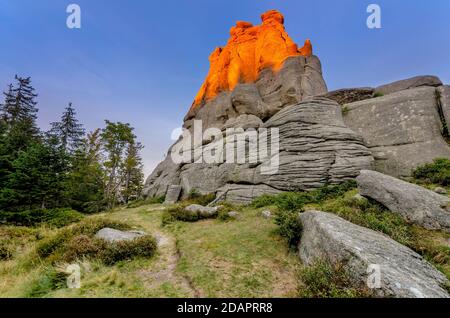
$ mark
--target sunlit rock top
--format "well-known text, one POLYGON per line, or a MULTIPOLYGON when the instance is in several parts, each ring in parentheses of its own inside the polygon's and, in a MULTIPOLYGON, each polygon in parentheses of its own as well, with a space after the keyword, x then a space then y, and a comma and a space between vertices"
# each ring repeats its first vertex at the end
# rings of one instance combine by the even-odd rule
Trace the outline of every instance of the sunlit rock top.
POLYGON ((209 58, 210 62, 210 69, 206 79, 195 99, 192 108, 196 108, 200 106, 205 102, 214 98, 222 91, 231 91, 240 83, 252 83, 256 81, 261 71, 266 68, 270 68, 275 72, 281 69, 285 60, 290 57, 295 56, 303 56, 308 57, 312 55, 312 46, 310 41, 306 40, 304 47, 299 48, 289 36, 285 30, 284 25, 284 18, 282 14, 274 9, 265 13, 261 17, 262 21, 262 25, 254 26, 248 22, 238 21, 235 26, 230 29, 230 38, 226 46, 222 48, 216 48, 209 58))

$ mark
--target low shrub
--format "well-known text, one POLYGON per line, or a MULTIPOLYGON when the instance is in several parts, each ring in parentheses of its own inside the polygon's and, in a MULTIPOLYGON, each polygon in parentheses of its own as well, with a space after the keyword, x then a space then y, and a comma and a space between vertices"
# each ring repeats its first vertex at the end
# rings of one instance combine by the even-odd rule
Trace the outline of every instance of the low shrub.
POLYGON ((64 229, 54 236, 41 242, 37 248, 38 255, 54 263, 61 262, 71 263, 83 258, 94 258, 101 261, 107 265, 112 265, 119 261, 131 259, 135 257, 150 257, 155 253, 157 246, 155 239, 150 236, 145 236, 129 241, 124 241, 115 243, 111 243, 93 237, 99 230, 106 227, 122 230, 129 230, 129 226, 125 224, 106 220, 99 219, 95 220, 86 221, 73 227, 64 229))
POLYGON ((353 281, 345 268, 342 264, 333 265, 326 261, 322 260, 316 260, 312 266, 302 268, 299 273, 300 284, 299 293, 299 297, 304 298, 367 298, 372 296, 369 289, 362 284, 358 284, 353 281))
POLYGON ((101 250, 99 253, 99 259, 107 265, 112 265, 120 261, 132 259, 138 257, 152 257, 157 249, 157 243, 155 239, 151 236, 142 236, 144 237, 137 238, 131 241, 122 241, 117 243, 107 244, 105 249, 101 250))
POLYGON ((202 217, 197 213, 193 213, 185 210, 185 208, 180 206, 179 206, 172 208, 165 211, 162 215, 162 225, 165 226, 172 223, 177 221, 188 222, 195 222, 201 219, 202 217))
POLYGON ((65 251, 65 244, 75 237, 81 235, 92 237, 100 230, 104 228, 111 228, 119 230, 128 230, 131 228, 128 224, 99 218, 94 218, 92 219, 86 219, 77 224, 61 229, 57 234, 40 242, 37 246, 37 252, 40 257, 46 258, 52 255, 54 259, 60 258, 65 251))
POLYGON ((20 226, 34 227, 42 224, 46 224, 50 226, 60 228, 79 221, 83 219, 84 215, 78 212, 71 209, 39 209, 35 210, 30 210, 18 212, 4 212, 0 211, 0 222, 6 224, 20 226))
POLYGON ((196 204, 204 206, 208 205, 215 200, 216 196, 215 193, 206 194, 204 195, 200 193, 197 189, 192 189, 189 193, 187 198, 184 203, 187 204, 196 204))
POLYGON ((327 186, 308 192, 288 192, 277 195, 264 195, 256 199, 252 203, 252 207, 259 208, 270 206, 275 206, 281 210, 301 210, 306 204, 317 204, 329 199, 332 199, 340 196, 352 189, 356 188, 357 185, 355 181, 348 181, 339 185, 331 186, 327 186))
POLYGON ((450 186, 450 160, 446 158, 438 158, 433 161, 433 163, 427 164, 417 168, 413 173, 413 177, 418 180, 425 182, 443 185, 444 186, 450 186))
POLYGON ((276 213, 275 218, 275 222, 278 226, 277 231, 278 234, 287 239, 289 247, 294 248, 298 246, 302 233, 302 225, 299 218, 299 211, 293 211, 281 210, 276 213))
POLYGON ((302 227, 298 215, 299 213, 304 211, 304 207, 308 204, 319 204, 329 199, 333 199, 343 195, 350 190, 356 187, 356 181, 349 181, 340 185, 334 186, 326 186, 310 192, 284 193, 274 196, 268 195, 264 195, 253 201, 252 206, 256 208, 260 208, 268 206, 275 206, 279 209, 275 215, 275 222, 278 226, 278 232, 281 236, 286 238, 290 247, 295 247, 298 245, 301 235, 302 227))

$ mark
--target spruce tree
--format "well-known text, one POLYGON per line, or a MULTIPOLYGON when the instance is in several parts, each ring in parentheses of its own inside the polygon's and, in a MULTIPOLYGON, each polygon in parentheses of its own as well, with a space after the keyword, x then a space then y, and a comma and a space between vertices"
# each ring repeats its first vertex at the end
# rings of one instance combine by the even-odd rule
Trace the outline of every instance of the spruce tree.
POLYGON ((72 153, 80 146, 84 136, 85 132, 82 123, 81 125, 76 117, 76 112, 71 102, 62 114, 60 121, 52 124, 51 134, 56 136, 59 138, 62 148, 69 153, 72 153))
POLYGON ((38 96, 34 93, 34 89, 31 85, 31 81, 30 77, 26 78, 18 77, 16 74, 16 86, 10 85, 7 92, 4 92, 5 100, 0 109, 1 113, 1 118, 6 122, 6 136, 5 141, 8 151, 11 156, 15 156, 20 150, 24 150, 28 145, 38 139, 39 135, 39 130, 37 127, 36 121, 38 109, 37 110, 35 98, 38 96))

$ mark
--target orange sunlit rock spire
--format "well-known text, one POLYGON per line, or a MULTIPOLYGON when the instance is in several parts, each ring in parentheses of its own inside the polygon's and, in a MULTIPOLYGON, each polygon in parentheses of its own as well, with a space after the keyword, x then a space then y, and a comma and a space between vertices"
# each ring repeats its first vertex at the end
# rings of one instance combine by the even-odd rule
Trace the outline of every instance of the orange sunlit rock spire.
POLYGON ((192 108, 199 106, 203 101, 211 99, 215 97, 222 91, 233 90, 238 83, 251 83, 256 81, 261 71, 265 68, 270 68, 275 71, 278 71, 288 57, 297 56, 312 56, 312 47, 311 42, 307 40, 304 47, 299 49, 286 32, 284 26, 284 16, 276 10, 272 10, 262 14, 262 24, 258 26, 254 26, 249 22, 238 21, 235 26, 230 29, 230 38, 227 44, 224 48, 217 48, 210 56, 210 69, 206 79, 195 99, 192 108))

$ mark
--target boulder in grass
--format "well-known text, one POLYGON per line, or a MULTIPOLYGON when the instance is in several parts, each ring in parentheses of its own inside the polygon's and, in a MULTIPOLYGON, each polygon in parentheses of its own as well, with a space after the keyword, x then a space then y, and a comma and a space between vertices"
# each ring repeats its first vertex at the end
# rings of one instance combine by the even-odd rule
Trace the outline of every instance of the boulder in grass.
POLYGON ((373 171, 363 170, 357 180, 358 185, 361 195, 372 198, 386 207, 391 211, 395 213, 399 213, 405 220, 431 230, 442 230, 450 232, 450 198, 436 193, 435 192, 381 173, 373 171))
POLYGON ((185 211, 195 214, 197 214, 202 217, 204 218, 208 218, 216 216, 218 213, 219 208, 217 207, 207 207, 195 204, 194 205, 190 205, 185 208, 185 211))
POLYGON ((299 255, 304 264, 311 265, 318 260, 324 260, 334 264, 342 264, 355 284, 364 284, 374 292, 374 296, 404 298, 450 298, 444 287, 448 282, 447 278, 418 254, 385 235, 349 222, 333 214, 317 211, 306 211, 299 216, 303 229, 299 249, 299 255))
POLYGON ((95 236, 96 238, 104 240, 110 243, 115 243, 123 241, 131 241, 133 240, 148 235, 144 232, 140 231, 122 231, 109 228, 105 228, 97 232, 95 236))

